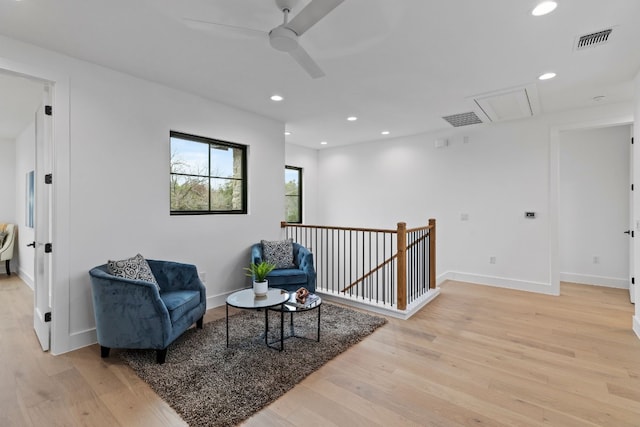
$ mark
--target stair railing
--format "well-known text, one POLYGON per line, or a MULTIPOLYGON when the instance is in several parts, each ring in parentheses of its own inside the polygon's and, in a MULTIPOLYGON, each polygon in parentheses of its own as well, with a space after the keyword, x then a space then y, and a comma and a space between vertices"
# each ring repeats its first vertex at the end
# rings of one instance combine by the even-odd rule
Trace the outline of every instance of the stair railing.
POLYGON ((282 222, 281 226, 285 231, 285 236, 313 251, 317 277, 316 287, 319 292, 332 293, 367 303, 394 307, 398 310, 406 310, 408 304, 418 300, 431 289, 435 289, 435 251, 436 219, 430 219, 427 226, 407 229, 405 222, 399 222, 396 229, 379 229, 293 224, 282 222))

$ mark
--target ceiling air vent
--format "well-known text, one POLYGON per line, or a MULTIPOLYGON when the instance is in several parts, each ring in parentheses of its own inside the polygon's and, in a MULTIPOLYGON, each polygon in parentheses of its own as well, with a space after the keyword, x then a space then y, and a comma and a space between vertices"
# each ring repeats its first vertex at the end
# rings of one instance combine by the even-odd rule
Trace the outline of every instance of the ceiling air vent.
POLYGON ((575 50, 580 50, 584 49, 598 46, 607 43, 612 32, 613 28, 608 29, 580 36, 577 39, 575 50))
POLYGON ((458 127, 471 125, 481 123, 483 123, 477 115, 473 112, 468 112, 466 113, 457 114, 453 115, 445 116, 442 118, 449 123, 454 127, 458 127))

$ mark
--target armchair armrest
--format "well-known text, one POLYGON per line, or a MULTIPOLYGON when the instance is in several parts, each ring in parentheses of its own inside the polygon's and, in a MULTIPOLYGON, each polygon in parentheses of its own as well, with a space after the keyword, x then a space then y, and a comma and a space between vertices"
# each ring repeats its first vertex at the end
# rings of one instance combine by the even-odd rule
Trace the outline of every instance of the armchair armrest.
POLYGON ((2 246, 0 246, 0 260, 7 260, 12 259, 14 250, 14 246, 16 230, 15 225, 11 224, 7 224, 6 227, 7 236, 2 246))
POLYGON ((168 261, 148 260, 147 261, 162 291, 193 290, 199 291, 201 295, 201 301, 206 301, 206 289, 199 277, 196 266, 192 264, 181 263, 168 261))
POLYGON ((313 253, 311 252, 305 247, 297 243, 294 243, 294 250, 295 262, 299 269, 303 270, 308 277, 308 288, 314 292, 316 283, 316 273, 314 265, 313 257, 313 253))
POLYGON ((118 348, 163 348, 160 344, 165 342, 171 329, 171 323, 168 310, 160 298, 159 292, 154 283, 117 277, 109 274, 106 265, 94 268, 90 272, 95 316, 99 343, 104 346, 118 348))
POLYGON ((259 264, 262 260, 262 243, 258 243, 251 246, 251 262, 255 264, 259 264))

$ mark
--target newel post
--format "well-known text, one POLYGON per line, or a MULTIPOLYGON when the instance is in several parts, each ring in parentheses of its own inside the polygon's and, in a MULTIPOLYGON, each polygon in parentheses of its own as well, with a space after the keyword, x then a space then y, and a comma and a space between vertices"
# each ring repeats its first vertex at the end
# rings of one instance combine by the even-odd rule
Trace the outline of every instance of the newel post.
POLYGON ((405 310, 407 303, 407 265, 406 252, 407 248, 406 241, 406 223, 400 221, 397 225, 397 254, 398 252, 397 261, 397 308, 400 310, 405 310))
POLYGON ((429 229, 429 289, 436 289, 436 220, 432 218, 428 221, 429 229))

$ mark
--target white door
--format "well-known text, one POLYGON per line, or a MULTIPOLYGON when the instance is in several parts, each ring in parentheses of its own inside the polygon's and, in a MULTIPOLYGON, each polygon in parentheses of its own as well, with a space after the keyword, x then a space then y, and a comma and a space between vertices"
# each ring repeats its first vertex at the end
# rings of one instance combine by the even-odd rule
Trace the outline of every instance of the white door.
POLYGON ((35 234, 34 287, 34 328, 43 350, 48 351, 50 347, 52 286, 51 279, 52 275, 51 266, 51 233, 52 213, 50 204, 53 184, 49 183, 52 171, 52 148, 51 137, 52 131, 51 90, 50 86, 45 86, 43 103, 36 113, 35 126, 36 130, 35 205, 35 234))
MULTIPOLYGON (((631 303, 635 303, 635 280, 634 265, 635 261, 634 256, 634 238, 640 238, 640 235, 636 235, 639 231, 634 223, 634 193, 635 189, 634 180, 634 144, 633 137, 631 137, 630 152, 629 150, 630 156, 629 155, 630 163, 630 174, 629 174, 631 183, 630 200, 629 204, 630 208, 629 218, 630 228, 632 238, 629 239, 629 278, 630 276, 629 287, 630 299, 631 303)), ((633 135, 633 127, 631 127, 631 132, 633 135)))

